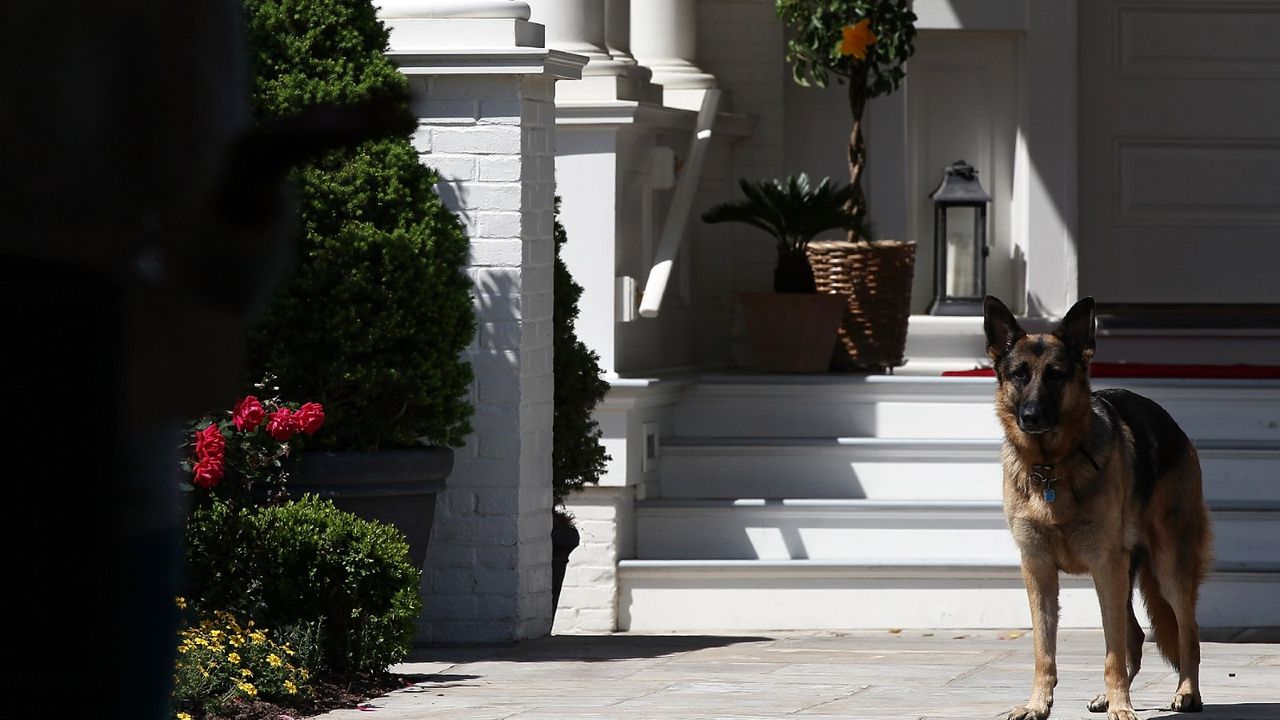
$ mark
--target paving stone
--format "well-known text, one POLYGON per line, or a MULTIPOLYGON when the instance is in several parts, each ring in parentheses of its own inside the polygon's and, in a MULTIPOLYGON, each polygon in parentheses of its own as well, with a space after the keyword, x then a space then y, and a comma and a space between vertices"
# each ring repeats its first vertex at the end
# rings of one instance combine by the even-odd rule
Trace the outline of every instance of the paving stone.
MULTIPOLYGON (((1029 632, 884 631, 848 633, 790 633, 768 638, 757 636, 558 636, 505 647, 425 648, 396 670, 416 676, 417 686, 374 700, 372 711, 342 710, 321 717, 327 720, 374 717, 384 720, 641 720, 754 720, 783 718, 997 718, 1026 700, 1032 676, 1032 644, 1029 632)), ((1207 707, 1197 720, 1276 720, 1280 713, 1280 644, 1205 642, 1202 647, 1201 679, 1207 707)), ((1102 718, 1086 712, 1085 705, 1102 687, 1103 639, 1098 631, 1063 631, 1059 638, 1059 680, 1053 718, 1102 718)), ((1134 683, 1133 697, 1140 719, 1180 717, 1164 709, 1171 699, 1178 678, 1148 643, 1143 670, 1134 683)), ((1240 633, 1232 637, 1257 638, 1257 633, 1240 633)))

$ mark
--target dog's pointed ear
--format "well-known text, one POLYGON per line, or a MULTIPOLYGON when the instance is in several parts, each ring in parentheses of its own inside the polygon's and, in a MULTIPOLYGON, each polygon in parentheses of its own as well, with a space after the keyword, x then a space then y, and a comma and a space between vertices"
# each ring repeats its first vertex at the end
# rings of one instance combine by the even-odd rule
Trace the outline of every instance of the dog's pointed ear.
POLYGON ((1085 297, 1080 300, 1070 309, 1052 334, 1062 341, 1073 353, 1077 353, 1082 360, 1087 363, 1091 361, 1096 350, 1095 334, 1096 330, 1095 303, 1093 297, 1085 297))
POLYGON ((984 300, 984 328, 986 336, 988 355, 994 362, 1007 353, 1017 341, 1026 334, 1017 322, 1010 310, 998 298, 988 295, 984 300))

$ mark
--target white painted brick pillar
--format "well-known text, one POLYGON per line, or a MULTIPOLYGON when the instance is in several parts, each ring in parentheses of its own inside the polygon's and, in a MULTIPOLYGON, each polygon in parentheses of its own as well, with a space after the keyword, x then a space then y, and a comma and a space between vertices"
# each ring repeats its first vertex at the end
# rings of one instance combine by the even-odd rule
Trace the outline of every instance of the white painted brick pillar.
POLYGON ((529 22, 525 3, 385 0, 379 8, 392 33, 390 56, 410 79, 420 124, 414 140, 424 162, 440 171, 440 196, 462 219, 473 244, 468 275, 474 280, 478 334, 467 355, 477 376, 472 391, 474 433, 456 455, 455 468, 438 503, 423 581, 425 607, 417 639, 428 642, 511 642, 549 634, 551 625, 551 579, 552 316, 555 81, 578 76, 586 58, 543 48, 541 27, 529 22))

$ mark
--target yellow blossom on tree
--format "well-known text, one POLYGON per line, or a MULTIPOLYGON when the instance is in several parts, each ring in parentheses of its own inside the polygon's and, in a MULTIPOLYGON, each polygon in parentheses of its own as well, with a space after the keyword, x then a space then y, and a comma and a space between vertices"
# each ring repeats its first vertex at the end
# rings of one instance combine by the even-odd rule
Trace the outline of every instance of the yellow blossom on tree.
POLYGON ((852 56, 859 60, 865 60, 868 47, 876 42, 877 36, 870 30, 870 19, 864 19, 855 24, 845 26, 842 31, 843 37, 839 47, 840 54, 852 56))

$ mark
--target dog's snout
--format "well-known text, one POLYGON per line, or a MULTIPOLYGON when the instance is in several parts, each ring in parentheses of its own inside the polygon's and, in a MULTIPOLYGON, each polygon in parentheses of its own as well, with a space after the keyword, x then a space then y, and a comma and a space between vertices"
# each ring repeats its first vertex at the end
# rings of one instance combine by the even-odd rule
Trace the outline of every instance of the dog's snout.
POLYGON ((1026 432, 1036 432, 1043 431, 1048 423, 1048 418, 1042 403, 1035 401, 1027 401, 1018 408, 1018 423, 1021 429, 1026 432))
POLYGON ((1038 424, 1042 418, 1042 414, 1038 403, 1025 403, 1019 410, 1019 418, 1025 423, 1034 424, 1038 424))

